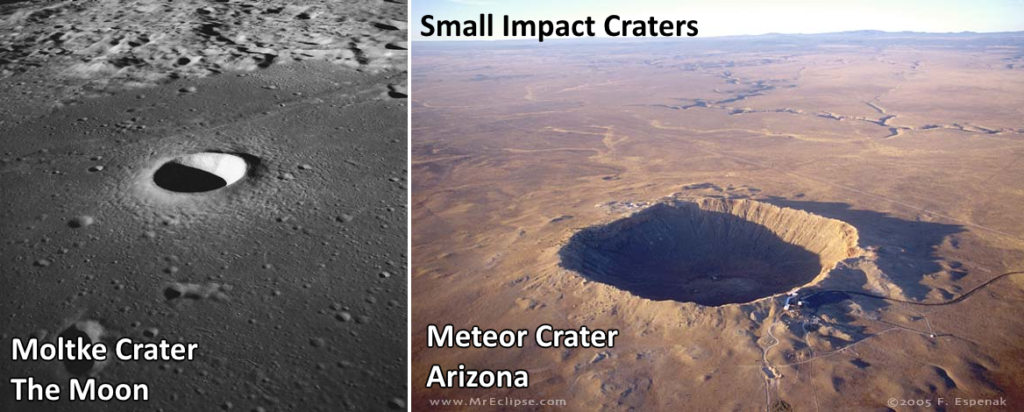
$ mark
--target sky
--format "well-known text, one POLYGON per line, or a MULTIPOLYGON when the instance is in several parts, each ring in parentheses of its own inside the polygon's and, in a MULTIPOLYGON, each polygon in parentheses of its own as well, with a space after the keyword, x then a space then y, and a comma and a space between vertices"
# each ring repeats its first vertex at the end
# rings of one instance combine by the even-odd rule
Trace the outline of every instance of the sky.
POLYGON ((963 1, 928 0, 847 0, 842 2, 798 0, 742 0, 738 1, 710 0, 636 0, 628 1, 594 0, 588 1, 566 0, 411 0, 413 40, 446 40, 434 37, 424 38, 420 33, 424 28, 420 21, 424 15, 433 15, 435 20, 476 20, 480 13, 495 14, 496 34, 500 31, 501 16, 506 15, 518 20, 576 20, 591 16, 596 20, 595 29, 601 35, 604 19, 610 15, 618 15, 625 19, 646 19, 652 16, 660 20, 698 20, 699 37, 777 33, 819 33, 862 30, 945 32, 973 31, 978 32, 1024 31, 1024 0, 985 0, 963 1))

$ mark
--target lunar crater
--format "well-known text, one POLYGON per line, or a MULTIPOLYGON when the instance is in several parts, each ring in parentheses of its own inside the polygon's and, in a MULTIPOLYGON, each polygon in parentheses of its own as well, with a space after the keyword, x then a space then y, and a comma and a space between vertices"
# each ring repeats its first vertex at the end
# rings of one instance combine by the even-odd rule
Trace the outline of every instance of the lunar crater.
POLYGON ((247 177, 250 173, 250 161, 244 157, 236 154, 213 152, 201 152, 178 157, 164 163, 153 173, 153 182, 159 187, 170 192, 181 193, 202 193, 217 190, 234 184, 247 177))

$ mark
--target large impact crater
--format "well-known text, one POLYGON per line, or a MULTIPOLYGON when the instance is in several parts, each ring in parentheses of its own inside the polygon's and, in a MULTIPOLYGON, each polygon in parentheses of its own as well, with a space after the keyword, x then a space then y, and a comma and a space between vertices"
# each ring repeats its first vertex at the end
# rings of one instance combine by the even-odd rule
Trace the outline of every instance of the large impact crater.
POLYGON ((711 306, 749 302, 788 291, 813 282, 840 261, 859 254, 857 229, 846 223, 801 211, 749 200, 704 199, 692 202, 670 201, 659 203, 625 218, 600 226, 587 228, 575 234, 560 252, 562 266, 585 277, 632 293, 640 297, 655 300, 673 300, 711 306))

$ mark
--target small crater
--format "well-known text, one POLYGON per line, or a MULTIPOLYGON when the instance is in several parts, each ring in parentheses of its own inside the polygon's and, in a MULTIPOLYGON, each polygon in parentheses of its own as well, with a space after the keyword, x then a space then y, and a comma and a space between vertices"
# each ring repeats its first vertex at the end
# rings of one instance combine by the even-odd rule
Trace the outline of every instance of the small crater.
POLYGON ((392 84, 387 87, 389 88, 388 95, 392 98, 403 99, 408 97, 408 92, 406 87, 402 85, 396 84, 392 84))
POLYGON ((173 300, 183 296, 183 291, 181 287, 176 284, 166 287, 163 294, 166 300, 173 300))
POLYGON ((406 409, 405 401, 401 398, 396 397, 388 400, 388 407, 393 410, 402 410, 406 409))
POLYGON ((199 284, 185 283, 172 283, 163 289, 163 295, 167 301, 174 301, 183 298, 191 300, 201 300, 210 299, 218 301, 229 301, 230 299, 227 293, 233 288, 229 285, 214 283, 199 284))
POLYGON ((96 221, 93 217, 85 215, 80 215, 82 216, 77 216, 73 218, 68 221, 68 226, 72 228, 82 228, 91 225, 96 221))

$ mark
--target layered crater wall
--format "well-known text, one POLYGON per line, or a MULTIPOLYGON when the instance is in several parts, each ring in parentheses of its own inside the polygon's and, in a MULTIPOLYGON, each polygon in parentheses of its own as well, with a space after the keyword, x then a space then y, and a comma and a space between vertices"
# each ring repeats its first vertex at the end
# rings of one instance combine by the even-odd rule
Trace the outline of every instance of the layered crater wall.
POLYGON ((805 212, 750 200, 704 199, 692 202, 673 201, 656 204, 633 215, 604 225, 584 229, 574 235, 560 252, 562 266, 585 277, 632 293, 640 297, 655 300, 673 300, 711 306, 749 302, 788 291, 813 282, 840 261, 859 254, 857 229, 846 223, 805 212))

